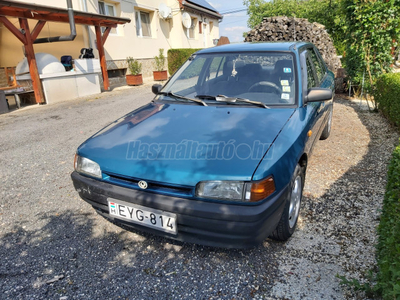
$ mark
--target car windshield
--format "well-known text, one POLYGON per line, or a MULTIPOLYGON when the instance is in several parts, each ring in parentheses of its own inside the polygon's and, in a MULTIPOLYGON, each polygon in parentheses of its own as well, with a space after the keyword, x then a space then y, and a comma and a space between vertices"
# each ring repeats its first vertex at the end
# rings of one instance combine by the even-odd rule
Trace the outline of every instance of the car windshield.
POLYGON ((279 52, 246 52, 242 53, 228 53, 200 54, 192 56, 177 72, 163 89, 160 93, 166 96, 176 95, 192 99, 200 99, 207 103, 214 101, 246 104, 254 104, 257 102, 268 106, 279 105, 291 105, 295 104, 296 96, 296 84, 294 68, 294 58, 291 53, 279 52), (251 100, 246 102, 242 100, 251 100))

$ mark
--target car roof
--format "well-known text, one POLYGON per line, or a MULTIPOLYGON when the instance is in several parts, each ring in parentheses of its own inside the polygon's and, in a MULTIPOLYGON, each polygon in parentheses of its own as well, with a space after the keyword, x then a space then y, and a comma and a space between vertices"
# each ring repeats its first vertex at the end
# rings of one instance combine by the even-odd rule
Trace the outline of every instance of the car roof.
POLYGON ((226 52, 243 52, 250 51, 248 52, 257 51, 294 51, 302 46, 310 44, 306 42, 293 41, 291 42, 254 42, 240 43, 230 44, 214 47, 203 49, 198 51, 197 54, 217 53, 226 52))

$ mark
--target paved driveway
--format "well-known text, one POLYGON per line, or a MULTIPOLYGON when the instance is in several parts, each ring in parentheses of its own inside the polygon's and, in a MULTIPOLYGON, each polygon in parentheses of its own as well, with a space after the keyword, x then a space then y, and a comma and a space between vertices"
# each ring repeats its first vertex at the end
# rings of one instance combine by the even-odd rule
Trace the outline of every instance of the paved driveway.
POLYGON ((110 122, 151 100, 150 85, 109 92, 95 97, 28 109, 0 116, 0 258, 0 299, 260 299, 352 299, 361 296, 341 287, 335 275, 339 273, 362 279, 366 270, 374 266, 374 244, 376 240, 374 229, 378 222, 378 212, 384 192, 386 165, 397 136, 378 114, 370 114, 359 109, 358 104, 343 100, 336 101, 332 136, 326 141, 320 141, 309 164, 305 193, 298 230, 288 243, 280 243, 268 240, 258 247, 250 250, 224 250, 174 242, 145 234, 126 231, 104 220, 87 204, 78 198, 69 176, 73 168, 73 158, 76 147, 88 137, 110 122))

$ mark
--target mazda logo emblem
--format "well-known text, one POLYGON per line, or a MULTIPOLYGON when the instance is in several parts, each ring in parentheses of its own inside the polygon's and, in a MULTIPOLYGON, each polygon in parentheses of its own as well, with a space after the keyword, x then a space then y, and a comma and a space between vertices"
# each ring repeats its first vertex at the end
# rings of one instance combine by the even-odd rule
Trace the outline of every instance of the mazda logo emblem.
POLYGON ((138 182, 138 186, 142 189, 147 189, 148 185, 146 181, 141 180, 141 181, 138 182))

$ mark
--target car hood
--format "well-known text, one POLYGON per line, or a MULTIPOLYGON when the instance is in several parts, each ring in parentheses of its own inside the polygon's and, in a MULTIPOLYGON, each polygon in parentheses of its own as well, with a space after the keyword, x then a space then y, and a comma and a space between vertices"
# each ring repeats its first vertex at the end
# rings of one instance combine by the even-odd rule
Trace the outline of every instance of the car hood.
POLYGON ((111 174, 145 180, 163 182, 172 184, 194 186, 197 182, 205 180, 250 180, 260 161, 295 110, 294 108, 280 108, 266 109, 254 106, 230 105, 204 106, 188 104, 157 102, 152 102, 114 122, 90 138, 78 148, 78 154, 88 158, 98 163, 104 174, 111 174))

